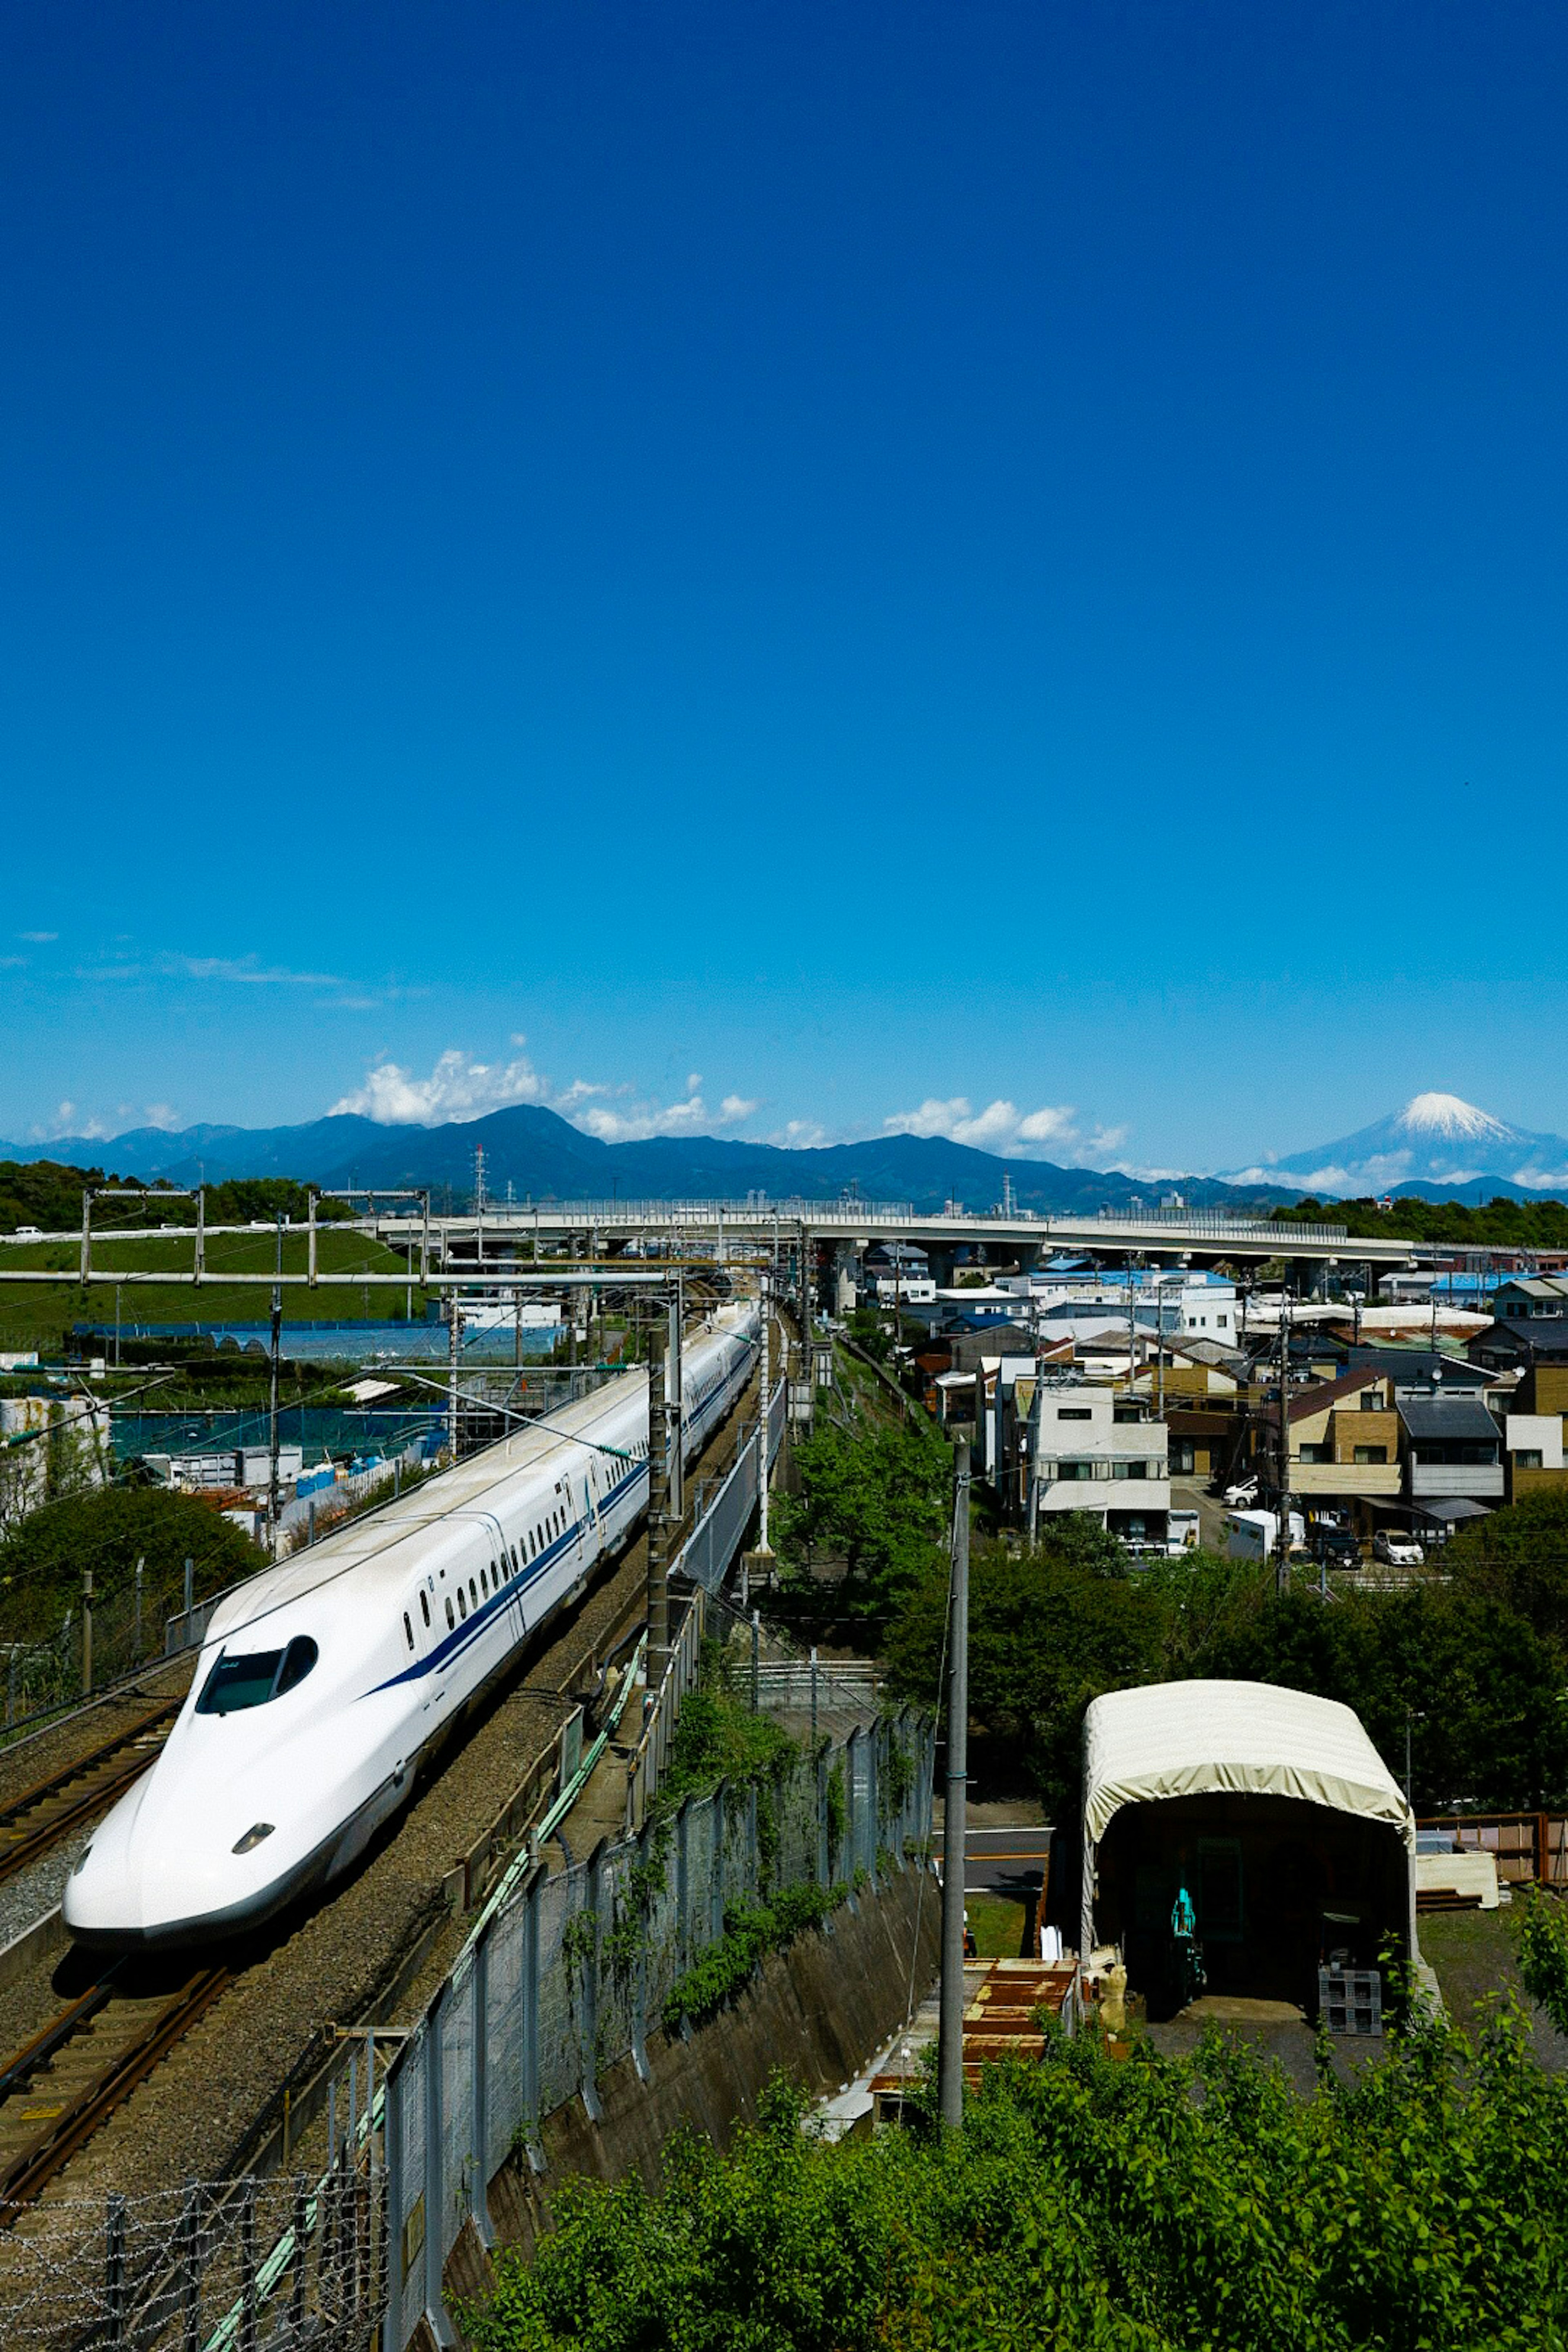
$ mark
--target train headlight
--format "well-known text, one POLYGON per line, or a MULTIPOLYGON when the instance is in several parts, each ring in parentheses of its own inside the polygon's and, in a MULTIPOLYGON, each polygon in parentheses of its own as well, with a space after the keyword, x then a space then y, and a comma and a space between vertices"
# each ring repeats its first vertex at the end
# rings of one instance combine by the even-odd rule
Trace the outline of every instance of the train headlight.
POLYGON ((246 1854, 252 1851, 274 1832, 274 1825, 264 1822, 258 1822, 237 1842, 232 1850, 236 1855, 246 1854))

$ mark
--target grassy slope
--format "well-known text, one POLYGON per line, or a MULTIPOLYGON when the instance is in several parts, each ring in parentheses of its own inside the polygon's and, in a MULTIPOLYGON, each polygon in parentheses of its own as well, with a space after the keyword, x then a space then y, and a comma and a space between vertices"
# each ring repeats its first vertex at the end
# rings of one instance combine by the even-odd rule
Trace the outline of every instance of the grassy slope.
MULTIPOLYGON (((206 1244, 207 1280, 199 1290, 187 1284, 140 1284, 121 1288, 121 1300, 124 1323, 266 1321, 270 1296, 265 1285, 226 1286, 223 1272, 271 1273, 276 1262, 275 1234, 259 1231, 211 1236, 206 1244)), ((61 1333, 80 1319, 114 1322, 115 1283, 97 1277, 86 1294, 72 1277, 55 1285, 0 1285, 0 1347, 58 1346, 61 1333)), ((336 1286, 323 1289, 289 1288, 284 1295, 285 1318, 293 1321, 384 1320, 404 1309, 405 1294, 402 1288, 359 1289, 336 1286)), ((194 1262, 194 1236, 187 1231, 143 1241, 94 1240, 94 1269, 187 1270, 194 1262)), ((400 1255, 367 1236, 323 1228, 317 1234, 320 1272, 371 1271, 403 1276, 406 1264, 400 1255)), ((57 1268, 73 1277, 80 1257, 75 1244, 39 1243, 0 1245, 0 1273, 8 1266, 57 1268)), ((284 1234, 284 1270, 303 1273, 307 1264, 307 1236, 297 1231, 284 1234)), ((414 1284, 413 1316, 423 1318, 426 1294, 414 1284)))

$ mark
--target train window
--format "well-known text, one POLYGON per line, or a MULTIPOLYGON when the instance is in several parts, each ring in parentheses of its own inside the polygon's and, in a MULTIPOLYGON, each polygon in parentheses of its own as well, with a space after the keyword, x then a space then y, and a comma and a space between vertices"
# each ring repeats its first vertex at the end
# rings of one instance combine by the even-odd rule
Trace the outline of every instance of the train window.
POLYGON ((281 1695, 295 1687, 305 1679, 317 1663, 319 1652, 317 1643, 310 1637, 299 1636, 289 1642, 278 1679, 277 1695, 281 1695))
POLYGON ((424 1622, 426 1628, 430 1625, 430 1612, 428 1600, 426 1592, 422 1589, 419 1597, 424 1622))
POLYGON ((488 1596, 489 1591, 489 1574, 488 1566, 482 1566, 479 1578, 480 1593, 488 1596))
POLYGON ((455 1629, 456 1622, 451 1596, 447 1594, 445 1598, 445 1603, 447 1622, 449 1629, 455 1629))
POLYGON ((477 1609, 479 1603, 479 1592, 476 1580, 470 1577, 468 1588, 471 1604, 477 1609))
POLYGON ((248 1654, 220 1654, 197 1702, 197 1712, 222 1715, 266 1704, 304 1680, 318 1661, 318 1645, 309 1637, 295 1637, 284 1650, 248 1654))
POLYGON ((513 1541, 510 1548, 510 1556, 513 1567, 515 1572, 520 1573, 521 1565, 517 1543, 513 1541))
POLYGON ((411 1652, 415 1647, 415 1638, 410 1615, 405 1612, 403 1618, 407 1645, 411 1652))
POLYGON ((468 1600, 460 1582, 457 1589, 457 1596, 459 1614, 465 1620, 468 1613, 468 1600))
POLYGON ((272 1696, 284 1653, 280 1650, 254 1654, 219 1654, 197 1702, 197 1712, 221 1715, 267 1703, 272 1696))

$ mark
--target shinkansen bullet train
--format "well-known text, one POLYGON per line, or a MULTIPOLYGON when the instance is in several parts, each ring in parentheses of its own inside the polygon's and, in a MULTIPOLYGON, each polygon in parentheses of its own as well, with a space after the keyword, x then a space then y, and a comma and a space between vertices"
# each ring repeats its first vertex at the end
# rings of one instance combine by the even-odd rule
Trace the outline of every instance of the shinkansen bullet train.
MULTIPOLYGON (((238 1587, 215 1611, 187 1698, 158 1760, 97 1828, 65 1887, 64 1922, 79 1941, 117 1947, 206 1941, 249 1927, 342 1873, 411 1791, 419 1758, 645 1511, 649 1486, 647 1373, 632 1370, 576 1403, 442 1474, 394 1504, 238 1587)), ((683 1345, 683 1436, 689 1458, 706 1443, 746 1381, 756 1349, 757 1307, 740 1304, 720 1311, 683 1345)))

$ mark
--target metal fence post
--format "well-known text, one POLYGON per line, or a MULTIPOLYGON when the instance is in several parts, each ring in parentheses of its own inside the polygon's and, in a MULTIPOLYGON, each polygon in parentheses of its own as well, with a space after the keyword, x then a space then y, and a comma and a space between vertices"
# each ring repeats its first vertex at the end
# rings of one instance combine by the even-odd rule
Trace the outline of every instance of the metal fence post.
POLYGON ((829 1770, 827 1750, 819 1748, 815 1755, 817 1841, 817 1882, 824 1890, 832 1885, 832 1854, 828 1823, 827 1788, 829 1770))
POLYGON ((859 1862, 859 1831, 857 1787, 860 1729, 858 1725, 849 1734, 843 1753, 846 1827, 844 1842, 847 1881, 849 1887, 847 1901, 852 1913, 857 1907, 854 1881, 859 1862))
POLYGON ((540 2136, 540 2112, 542 2096, 539 2028, 541 1974, 540 1909, 547 1866, 541 1862, 531 1875, 525 1895, 521 2011, 522 2041, 520 2073, 523 2126, 528 2137, 528 2153, 532 2170, 544 2170, 544 2158, 540 2136))
POLYGON ((395 2058, 384 2078, 384 2246, 385 2251, 384 2292, 385 2316, 381 2352, 403 2352, 406 2331, 403 2323, 403 2292, 405 2281, 405 2242, 403 2220, 404 2163, 402 2077, 395 2058))
POLYGON ((200 2337, 200 2210, 203 2191, 194 2183, 186 2189, 179 2227, 180 2263, 181 2339, 182 2352, 197 2352, 200 2337))
POLYGON ((444 2147, 445 2105, 442 2075, 442 2032, 446 1990, 443 1986, 426 2015, 424 2071, 426 2099, 424 2142, 425 2173, 424 2305, 426 2320, 437 2345, 447 2346, 452 2339, 445 2311, 443 2294, 445 2210, 444 2147))
POLYGON ((256 2181, 248 2177, 242 2187, 239 2222, 240 2306, 238 2342, 242 2352, 258 2352, 258 2292, 256 2232, 256 2181))
POLYGON ((293 2213, 294 2257, 290 2300, 290 2325, 302 2337, 306 2303, 306 2279, 309 2231, 307 2183, 304 2175, 296 2175, 294 2183, 293 2213))
POLYGON ((108 2199, 106 2216, 105 2290, 107 2341, 110 2346, 122 2346, 125 2341, 125 2198, 116 2193, 108 2199))
POLYGON ((477 2173, 468 2202, 482 2242, 489 2247, 494 2236, 488 2208, 489 2074, 488 2054, 489 2036, 489 1986, 490 1930, 488 1927, 477 1944, 473 1960, 474 1980, 472 2055, 472 2102, 477 2173))
POLYGON ((879 1800, 879 1756, 885 1733, 885 1720, 879 1715, 872 1727, 868 1747, 868 1866, 875 1872, 881 1843, 879 1800))
POLYGON ((590 2120, 598 2123, 602 2112, 596 2091, 596 2053, 600 1954, 600 1896, 603 1858, 608 1840, 602 1837, 588 1858, 586 1868, 586 1914, 595 1929, 583 1956, 583 2011, 579 2038, 580 2087, 584 2109, 590 2120))
POLYGON ((708 1942, 715 1943, 722 1937, 724 1906, 723 1865, 723 1799, 727 1783, 721 1781, 708 1801, 710 1818, 710 1884, 708 1893, 708 1942))
MULTIPOLYGON (((639 2079, 646 2084, 650 2078, 646 2045, 647 1979, 647 1916, 639 1923, 633 1993, 631 2029, 633 2062, 639 2079)), ((649 1835, 646 1824, 637 1838, 637 1884, 645 1883, 644 1871, 648 1856, 649 1835)))

